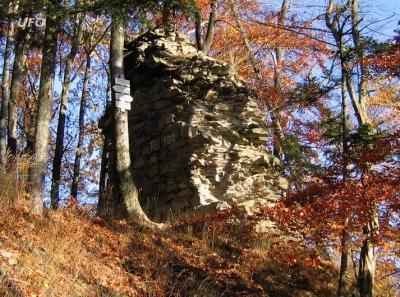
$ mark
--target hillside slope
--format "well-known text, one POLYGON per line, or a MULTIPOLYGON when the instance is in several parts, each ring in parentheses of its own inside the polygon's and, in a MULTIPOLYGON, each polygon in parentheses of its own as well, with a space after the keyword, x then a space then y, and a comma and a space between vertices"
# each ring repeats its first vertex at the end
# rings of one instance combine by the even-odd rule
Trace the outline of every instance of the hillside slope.
MULTIPOLYGON (((195 225, 190 228, 179 227, 160 233, 139 229, 129 226, 123 221, 109 222, 90 216, 88 212, 74 208, 54 212, 49 210, 44 218, 33 217, 25 209, 0 209, 0 265, 1 277, 0 296, 52 296, 84 297, 163 296, 231 296, 300 296, 331 296, 334 290, 330 283, 336 277, 326 271, 333 271, 327 266, 320 266, 310 269, 287 263, 279 262, 279 257, 272 260, 268 249, 249 248, 245 242, 240 243, 233 237, 228 239, 226 230, 210 226, 202 229, 195 225)), ((230 229, 233 234, 239 230, 230 229)))

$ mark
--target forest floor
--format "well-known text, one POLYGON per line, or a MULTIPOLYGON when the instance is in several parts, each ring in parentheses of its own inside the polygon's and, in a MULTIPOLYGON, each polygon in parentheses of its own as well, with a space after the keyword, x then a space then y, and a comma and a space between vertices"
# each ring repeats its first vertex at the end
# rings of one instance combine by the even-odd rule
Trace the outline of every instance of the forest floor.
POLYGON ((43 296, 56 297, 122 297, 129 296, 152 297, 160 296, 187 297, 194 296, 203 297, 266 296, 283 297, 320 296, 326 297, 333 296, 337 274, 331 265, 322 261, 315 265, 305 265, 307 257, 287 261, 284 257, 271 254, 271 249, 265 246, 251 247, 245 239, 240 240, 241 235, 231 228, 232 236, 228 236, 226 230, 210 227, 205 228, 194 225, 189 228, 187 224, 177 225, 166 231, 156 232, 131 226, 122 221, 108 222, 93 216, 87 211, 74 207, 56 211, 48 211, 43 218, 32 216, 25 207, 11 209, 0 208, 0 296, 11 297, 20 296, 39 297, 43 296))

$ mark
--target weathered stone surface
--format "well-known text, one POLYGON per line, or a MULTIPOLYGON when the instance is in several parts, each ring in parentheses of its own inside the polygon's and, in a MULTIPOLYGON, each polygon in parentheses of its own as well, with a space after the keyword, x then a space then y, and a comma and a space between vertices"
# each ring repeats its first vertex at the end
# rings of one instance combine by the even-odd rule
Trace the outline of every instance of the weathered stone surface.
POLYGON ((16 253, 7 251, 8 250, 0 250, 0 257, 4 258, 10 266, 13 266, 18 264, 17 255, 16 253))
POLYGON ((281 186, 285 183, 272 169, 277 161, 265 151, 265 140, 267 136, 263 112, 259 109, 256 101, 243 82, 231 72, 229 65, 202 54, 183 36, 176 34, 165 36, 162 31, 152 31, 140 36, 129 45, 125 63, 126 77, 131 81, 132 95, 134 99, 133 108, 129 113, 131 143, 134 172, 143 204, 153 218, 163 220, 172 214, 177 214, 204 206, 235 204, 256 205, 252 201, 268 204, 276 201, 280 196, 281 186))

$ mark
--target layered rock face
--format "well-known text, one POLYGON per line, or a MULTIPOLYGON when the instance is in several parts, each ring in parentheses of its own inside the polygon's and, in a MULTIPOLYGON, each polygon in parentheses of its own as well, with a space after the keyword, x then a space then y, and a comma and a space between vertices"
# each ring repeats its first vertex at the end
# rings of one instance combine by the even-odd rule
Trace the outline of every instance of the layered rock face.
POLYGON ((206 207, 223 207, 235 203, 251 206, 258 202, 270 203, 278 200, 284 182, 272 169, 274 158, 266 152, 265 147, 267 132, 264 121, 264 116, 251 92, 246 88, 243 82, 232 74, 228 65, 202 54, 184 37, 175 33, 166 35, 161 31, 151 31, 135 39, 128 47, 128 54, 125 59, 126 77, 130 80, 134 101, 129 117, 131 154, 133 162, 135 180, 139 188, 142 204, 153 219, 164 220, 170 216, 179 215, 186 211, 206 207))

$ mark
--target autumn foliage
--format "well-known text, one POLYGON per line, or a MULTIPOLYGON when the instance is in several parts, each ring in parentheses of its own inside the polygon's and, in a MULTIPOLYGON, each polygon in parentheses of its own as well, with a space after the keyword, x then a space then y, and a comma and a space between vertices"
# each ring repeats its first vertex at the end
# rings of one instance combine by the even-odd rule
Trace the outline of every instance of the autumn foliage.
MULTIPOLYGON (((400 70, 400 38, 398 29, 388 41, 370 32, 369 16, 356 0, 326 1, 328 5, 306 6, 300 1, 274 1, 236 0, 154 0, 114 1, 60 1, 60 6, 46 6, 48 21, 58 21, 51 36, 36 26, 24 31, 15 24, 16 16, 44 13, 29 1, 20 1, 22 6, 0 5, 1 84, 0 133, 1 152, 0 181, 0 296, 69 296, 151 297, 226 296, 339 297, 340 270, 345 272, 346 295, 352 296, 362 290, 359 278, 365 249, 372 247, 372 268, 368 272, 376 281, 362 297, 398 297, 400 290, 400 198, 399 194, 400 122, 399 84, 400 70), (263 135, 265 150, 273 156, 276 164, 270 168, 289 184, 275 205, 262 206, 251 214, 236 206, 226 211, 201 215, 193 213, 175 218, 160 232, 123 221, 97 217, 94 205, 102 193, 101 180, 104 140, 98 124, 105 111, 112 105, 110 59, 111 24, 116 20, 121 22, 127 42, 149 29, 177 30, 187 35, 203 54, 226 62, 232 74, 243 79, 251 90, 265 116, 268 135, 263 135), (36 206, 48 205, 47 191, 52 183, 56 185, 57 198, 51 210, 45 207, 43 216, 32 215, 32 187, 38 188, 36 206), (42 142, 44 162, 35 161, 35 142, 42 142), (39 110, 43 105, 47 111, 46 120, 36 128, 39 110), (39 129, 50 133, 49 140, 35 139, 39 129), (43 167, 34 184, 31 172, 39 164, 43 167), (18 87, 14 97, 6 98, 13 81, 18 87), (18 135, 17 148, 11 150, 12 134, 18 135), (68 60, 70 64, 70 82, 64 81, 68 60), (70 198, 73 175, 76 179, 74 198, 70 198), (200 46, 208 37, 210 44, 206 51, 200 46), (58 166, 59 178, 49 172, 58 166), (59 147, 58 162, 54 162, 56 147, 59 147), (68 93, 65 102, 60 99, 64 91, 68 93), (48 89, 41 93, 41 85, 48 85, 48 89), (63 125, 55 125, 60 118, 64 119, 63 125), (53 59, 44 53, 55 53, 53 59), (23 49, 17 60, 18 49, 23 49)), ((124 46, 122 41, 118 52, 123 56, 124 46)))

